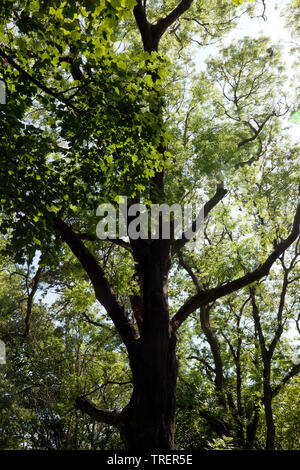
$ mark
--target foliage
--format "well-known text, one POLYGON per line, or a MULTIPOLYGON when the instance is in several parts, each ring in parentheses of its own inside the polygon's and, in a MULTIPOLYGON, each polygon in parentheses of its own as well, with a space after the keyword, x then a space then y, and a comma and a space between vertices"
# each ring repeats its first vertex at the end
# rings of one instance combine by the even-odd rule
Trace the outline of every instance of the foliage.
MULTIPOLYGON (((296 81, 286 73, 281 46, 264 37, 245 37, 222 46, 220 42, 235 26, 241 15, 258 13, 259 3, 230 0, 145 2, 133 0, 72 1, 4 0, 0 7, 0 74, 7 86, 7 103, 0 106, 0 215, 1 237, 0 308, 0 337, 7 343, 8 363, 0 368, 0 448, 7 449, 117 449, 124 445, 115 429, 107 427, 113 415, 123 434, 126 426, 118 423, 139 405, 158 403, 158 410, 146 409, 147 418, 164 416, 159 399, 167 406, 166 392, 175 397, 175 390, 160 389, 172 375, 167 361, 177 333, 180 364, 178 381, 176 447, 182 449, 245 449, 280 448, 295 449, 298 445, 299 417, 294 407, 299 386, 297 354, 298 342, 290 337, 299 330, 299 209, 299 146, 290 136, 288 116, 296 123, 300 109, 296 81), (102 202, 118 203, 121 194, 133 202, 205 205, 205 224, 194 244, 181 240, 98 240, 95 235, 97 206, 102 202), (217 41, 220 46, 218 54, 208 59, 204 71, 197 70, 198 49, 217 41), (140 385, 153 385, 152 375, 156 378, 156 399, 138 395, 140 385), (90 404, 99 419, 81 413, 78 398, 86 404, 90 396, 97 405, 90 404), (102 424, 97 411, 107 415, 102 424), (168 373, 161 377, 160 366, 168 373)), ((299 5, 285 14, 296 38, 299 5)), ((139 418, 131 426, 140 425, 139 418)))

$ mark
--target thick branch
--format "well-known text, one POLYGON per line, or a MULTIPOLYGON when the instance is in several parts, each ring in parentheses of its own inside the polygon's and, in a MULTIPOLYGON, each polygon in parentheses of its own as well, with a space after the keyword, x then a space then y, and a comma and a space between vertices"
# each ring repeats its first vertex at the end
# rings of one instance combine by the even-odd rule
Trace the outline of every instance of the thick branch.
POLYGON ((137 337, 137 333, 136 331, 129 321, 124 308, 118 301, 116 296, 106 278, 103 270, 94 257, 89 251, 82 241, 70 227, 65 222, 58 218, 56 218, 54 222, 55 227, 61 235, 63 241, 66 242, 73 253, 78 259, 88 275, 93 285, 97 300, 103 305, 114 324, 124 343, 128 347, 137 337))
POLYGON ((288 374, 283 378, 280 384, 276 386, 272 392, 272 397, 275 397, 281 390, 284 385, 289 382, 290 379, 299 374, 300 374, 300 363, 292 367, 292 368, 288 374))
MULTIPOLYGON (((215 206, 224 198, 228 191, 228 190, 224 189, 223 184, 218 184, 216 192, 212 198, 204 204, 204 220, 215 206)), ((194 232, 196 228, 196 220, 194 220, 191 226, 187 231, 182 233, 181 238, 175 240, 172 249, 172 254, 174 254, 179 250, 184 247, 184 246, 189 240, 189 238, 187 238, 186 234, 191 232, 192 231, 194 232)))
POLYGON ((76 397, 76 408, 87 414, 92 417, 95 421, 115 426, 119 426, 121 422, 121 413, 103 409, 94 404, 88 399, 84 397, 76 397))
MULTIPOLYGON (((200 308, 200 317, 201 327, 204 334, 209 344, 211 352, 213 357, 215 368, 215 385, 218 392, 222 392, 224 379, 223 374, 223 363, 222 358, 220 352, 220 345, 218 340, 211 327, 210 322, 210 308, 207 306, 200 308)), ((224 397, 219 396, 219 400, 221 405, 226 407, 226 403, 224 401, 224 397)))
POLYGON ((151 24, 149 23, 147 19, 144 5, 143 5, 141 0, 138 0, 137 4, 134 8, 133 12, 134 12, 135 19, 141 35, 144 48, 145 51, 150 52, 154 50, 155 50, 152 34, 151 28, 151 24))
POLYGON ((289 270, 285 270, 284 275, 283 283, 280 296, 280 300, 277 315, 277 326, 274 337, 270 344, 269 349, 269 356, 272 357, 274 353, 276 347, 280 339, 283 332, 284 322, 282 321, 283 319, 283 312, 286 300, 286 296, 288 287, 288 282, 289 270))
POLYGON ((256 269, 237 279, 229 282, 223 285, 209 290, 203 291, 191 297, 178 311, 173 317, 171 321, 174 332, 190 314, 200 307, 238 290, 268 275, 271 268, 274 263, 280 256, 297 238, 300 232, 300 206, 299 204, 294 219, 292 230, 289 236, 279 244, 262 265, 256 269))
POLYGON ((182 0, 176 8, 169 14, 164 18, 158 20, 158 21, 154 27, 153 26, 154 34, 158 37, 158 41, 169 27, 177 20, 181 17, 180 16, 190 8, 193 2, 193 0, 182 0))
POLYGON ((168 28, 170 26, 186 11, 189 9, 193 1, 194 0, 182 0, 176 8, 169 14, 164 18, 159 19, 155 25, 152 25, 148 20, 146 15, 145 6, 141 0, 138 0, 137 4, 134 9, 134 16, 142 38, 144 50, 148 52, 157 51, 160 39, 168 28))
POLYGON ((254 288, 250 288, 250 295, 252 307, 252 314, 254 321, 255 326, 258 336, 261 352, 264 364, 265 366, 269 361, 269 357, 268 350, 266 346, 265 339, 261 325, 259 310, 256 301, 255 294, 255 290, 254 288))

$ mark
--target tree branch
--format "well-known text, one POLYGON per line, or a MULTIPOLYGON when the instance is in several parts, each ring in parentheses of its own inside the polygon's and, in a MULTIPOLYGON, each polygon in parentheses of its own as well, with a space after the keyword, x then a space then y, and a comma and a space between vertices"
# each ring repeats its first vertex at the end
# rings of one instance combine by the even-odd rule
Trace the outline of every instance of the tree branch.
POLYGON ((155 49, 154 48, 153 39, 152 35, 151 26, 152 26, 148 21, 146 15, 145 6, 143 5, 141 0, 138 0, 136 5, 133 10, 136 22, 139 29, 141 35, 144 48, 145 51, 150 52, 155 49))
POLYGON ((28 296, 27 303, 27 308, 25 320, 25 330, 23 334, 24 338, 28 336, 30 332, 30 320, 32 312, 33 300, 39 285, 40 277, 43 268, 39 267, 37 270, 35 275, 32 280, 32 288, 28 296))
POLYGON ((268 350, 266 346, 265 339, 261 325, 261 321, 255 295, 255 288, 250 288, 250 294, 252 309, 252 314, 259 341, 262 356, 264 364, 267 364, 269 360, 268 354, 268 350))
POLYGON ((183 257, 181 251, 178 252, 178 257, 179 263, 186 271, 188 273, 192 280, 196 288, 197 292, 199 292, 201 291, 200 284, 197 278, 192 269, 188 263, 183 257))
POLYGON ((103 305, 114 324, 122 339, 128 349, 132 343, 137 337, 137 332, 130 322, 123 306, 118 302, 117 298, 105 276, 104 271, 76 233, 63 221, 56 217, 53 224, 60 234, 64 242, 66 242, 70 249, 80 262, 88 275, 93 285, 97 300, 103 305))
POLYGON ((95 421, 118 427, 121 423, 121 413, 109 410, 103 409, 99 407, 93 403, 88 399, 84 397, 77 397, 75 404, 76 408, 87 414, 95 420, 95 421))
POLYGON ((193 0, 181 0, 181 1, 177 7, 169 14, 164 18, 158 20, 158 21, 153 27, 154 33, 157 37, 159 43, 159 40, 168 28, 170 26, 178 19, 180 18, 180 16, 190 8, 193 2, 193 0))
POLYGON ((85 312, 81 312, 82 317, 84 318, 87 323, 88 321, 88 323, 101 328, 108 328, 108 329, 110 328, 106 325, 104 325, 99 322, 92 320, 85 312))
MULTIPOLYGON (((210 200, 205 203, 204 208, 204 220, 205 220, 214 207, 223 199, 228 192, 229 191, 223 188, 223 183, 217 184, 217 189, 215 194, 210 200)), ((186 235, 188 233, 192 231, 194 232, 196 228, 197 219, 192 222, 191 227, 181 234, 181 238, 176 239, 173 243, 172 250, 172 256, 179 250, 184 247, 184 246, 189 240, 186 235)))
POLYGON ((270 117, 276 116, 276 114, 277 113, 273 112, 265 118, 263 122, 259 125, 257 129, 256 129, 248 122, 244 122, 253 130, 254 134, 250 137, 245 139, 238 143, 238 148, 240 148, 244 145, 255 140, 258 136, 264 127, 267 122, 272 118, 270 117))
POLYGON ((21 76, 22 76, 33 83, 34 84, 40 89, 46 93, 52 96, 56 99, 63 103, 68 107, 72 109, 77 112, 81 112, 80 111, 77 107, 70 103, 68 99, 64 98, 61 94, 51 89, 32 76, 32 75, 27 72, 8 55, 1 49, 0 50, 0 57, 2 57, 15 69, 19 72, 21 76))
MULTIPOLYGON (((217 337, 211 327, 210 320, 210 307, 207 305, 200 308, 200 317, 201 327, 206 339, 209 344, 215 367, 215 382, 216 390, 221 393, 223 388, 224 379, 223 372, 223 363, 220 351, 220 345, 217 337)), ((224 397, 220 395, 218 399, 220 405, 226 407, 226 404, 224 400, 224 397)))
POLYGON ((146 14, 145 8, 145 4, 143 4, 142 0, 138 0, 136 5, 133 10, 136 22, 140 32, 142 38, 144 49, 147 52, 157 51, 160 39, 168 28, 170 26, 186 11, 188 10, 193 2, 193 0, 182 0, 176 8, 169 14, 166 17, 159 19, 155 25, 152 25, 148 20, 146 14))
POLYGON ((300 232, 300 203, 297 208, 291 232, 287 238, 277 245, 275 249, 269 256, 263 264, 256 269, 239 278, 218 287, 203 291, 191 297, 178 311, 170 321, 175 332, 178 328, 187 317, 198 308, 222 297, 238 290, 268 275, 271 268, 274 263, 280 256, 297 238, 300 232))
POLYGON ((281 390, 284 385, 292 378, 300 373, 300 363, 292 367, 292 368, 288 374, 282 379, 281 383, 274 388, 272 392, 272 397, 275 397, 281 390))

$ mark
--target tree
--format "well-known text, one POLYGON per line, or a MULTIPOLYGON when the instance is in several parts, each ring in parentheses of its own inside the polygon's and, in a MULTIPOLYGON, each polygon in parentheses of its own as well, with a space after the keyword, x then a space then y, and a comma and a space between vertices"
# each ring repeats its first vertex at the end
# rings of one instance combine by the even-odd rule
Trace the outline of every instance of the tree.
POLYGON ((75 407, 76 396, 80 395, 94 398, 99 402, 107 405, 124 406, 130 394, 131 378, 123 360, 124 352, 119 350, 119 342, 108 324, 92 321, 94 297, 82 281, 78 286, 81 274, 70 259, 66 259, 64 267, 56 278, 55 286, 64 293, 50 308, 41 301, 42 293, 49 288, 53 279, 53 270, 49 272, 45 267, 40 277, 38 291, 32 299, 30 322, 28 322, 28 300, 32 298, 30 287, 34 284, 36 268, 29 264, 25 269, 13 263, 7 258, 1 258, 0 291, 0 303, 1 307, 0 334, 5 341, 7 352, 6 365, 1 365, 0 374, 1 381, 0 420, 1 437, 0 442, 0 449, 37 449, 41 450, 68 449, 118 449, 122 445, 116 431, 109 430, 104 424, 94 422, 87 416, 83 416, 75 407), (29 333, 24 335, 25 328, 30 324, 29 333))
MULTIPOLYGON (((276 411, 273 407, 274 399, 283 392, 283 388, 300 372, 300 367, 297 358, 296 345, 287 340, 286 334, 291 331, 288 323, 297 320, 296 308, 297 298, 293 286, 298 277, 297 265, 299 261, 297 244, 292 251, 287 251, 280 261, 278 272, 256 286, 242 291, 239 296, 231 295, 221 303, 215 303, 200 309, 198 321, 193 320, 192 331, 199 331, 205 341, 197 342, 186 348, 185 355, 188 360, 188 366, 183 374, 184 384, 188 384, 194 398, 186 400, 181 398, 179 406, 181 410, 192 409, 193 413, 204 419, 217 437, 221 439, 228 438, 235 448, 263 448, 262 439, 266 439, 265 449, 274 449, 277 444, 275 434, 276 411), (265 429, 262 424, 263 416, 262 407, 265 413, 265 429), (266 436, 262 435, 261 427, 266 430, 266 436), (256 300, 258 294, 260 301, 260 309, 256 300), (207 380, 203 384, 203 376, 207 380)), ((185 258, 184 264, 192 273, 192 266, 185 258)), ((234 236, 227 226, 225 231, 234 236)))
MULTIPOLYGON (((274 235, 271 224, 260 239, 264 246, 259 260, 252 256, 243 272, 234 262, 238 256, 233 244, 227 271, 218 273, 213 288, 201 283, 171 318, 168 296, 168 280, 173 261, 186 249, 188 238, 185 231, 179 238, 143 240, 130 238, 128 242, 117 238, 106 242, 118 245, 131 257, 127 282, 131 287, 130 304, 122 302, 97 254, 100 243, 92 234, 95 206, 102 201, 118 202, 118 195, 127 195, 130 202, 146 201, 148 205, 172 201, 194 187, 193 200, 204 203, 204 219, 208 218, 228 193, 226 186, 237 177, 243 178, 249 165, 261 160, 272 161, 271 155, 280 155, 281 159, 295 158, 299 151, 289 143, 287 149, 279 144, 280 118, 290 110, 282 88, 284 76, 276 46, 272 55, 268 52, 270 45, 266 39, 247 39, 225 49, 220 61, 211 61, 207 74, 198 75, 188 93, 183 95, 189 79, 184 69, 192 43, 202 44, 220 37, 233 26, 236 18, 236 7, 229 1, 207 2, 187 0, 165 2, 158 6, 153 2, 136 1, 60 2, 54 0, 46 4, 36 0, 3 2, 1 13, 2 22, 0 55, 3 60, 1 72, 8 87, 8 103, 1 107, 1 163, 2 225, 18 262, 24 261, 24 253, 33 256, 38 250, 42 250, 41 266, 58 264, 62 251, 68 247, 81 265, 83 275, 89 279, 97 301, 103 306, 126 348, 132 373, 133 391, 129 402, 120 412, 103 409, 81 395, 76 398, 76 406, 97 421, 118 427, 127 449, 173 449, 178 365, 176 355, 176 335, 183 322, 198 309, 205 310, 209 304, 258 281, 268 275, 274 264, 299 236, 300 208, 297 204, 297 182, 293 174, 286 174, 287 191, 280 192, 277 203, 285 215, 274 247, 269 239, 274 235), (175 76, 183 80, 176 86, 168 81, 175 76), (169 116, 179 120, 177 129, 169 116), (121 42, 125 50, 118 52, 117 45, 121 42), (178 116, 171 111, 177 104, 178 116)), ((268 198, 278 195, 271 180, 268 198)))

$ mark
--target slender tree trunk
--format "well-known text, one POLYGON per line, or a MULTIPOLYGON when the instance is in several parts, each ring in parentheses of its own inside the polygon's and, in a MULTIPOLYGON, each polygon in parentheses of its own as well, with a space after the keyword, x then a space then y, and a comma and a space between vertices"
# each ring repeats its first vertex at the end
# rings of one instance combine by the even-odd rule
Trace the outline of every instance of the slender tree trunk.
MULTIPOLYGON (((245 443, 244 428, 243 420, 244 416, 244 412, 242 400, 242 374, 240 358, 241 348, 241 338, 239 337, 237 350, 236 355, 236 383, 237 405, 237 441, 240 448, 244 447, 245 443)), ((239 329, 239 323, 238 326, 239 329)))
MULTIPOLYGON (((263 400, 267 432, 266 441, 266 450, 273 450, 275 446, 275 427, 272 409, 272 397, 273 399, 271 384, 271 362, 275 347, 282 331, 281 321, 279 321, 279 328, 268 349, 267 349, 264 335, 262 330, 258 307, 255 298, 255 290, 250 287, 250 292, 252 307, 252 313, 258 336, 264 367, 263 370, 263 400)), ((280 310, 280 318, 282 312, 280 310)))
POLYGON ((245 449, 249 449, 250 450, 254 448, 254 445, 258 427, 259 421, 259 405, 256 405, 255 407, 253 416, 248 424, 246 430, 246 440, 245 449))
POLYGON ((267 431, 266 442, 266 450, 273 450, 275 447, 275 427, 272 408, 272 391, 269 383, 265 383, 264 388, 264 405, 266 424, 267 431))

